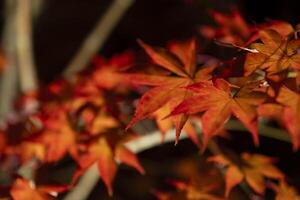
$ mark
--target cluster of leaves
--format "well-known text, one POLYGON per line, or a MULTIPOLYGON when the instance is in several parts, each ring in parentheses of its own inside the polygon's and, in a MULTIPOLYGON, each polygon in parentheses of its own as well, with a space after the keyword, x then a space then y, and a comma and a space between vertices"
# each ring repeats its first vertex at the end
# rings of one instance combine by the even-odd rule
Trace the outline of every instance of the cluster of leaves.
MULTIPOLYGON (((181 131, 184 130, 187 135, 203 152, 209 145, 210 140, 216 136, 224 136, 226 121, 236 118, 249 130, 255 144, 259 146, 259 134, 257 128, 261 118, 275 122, 287 130, 292 140, 294 149, 298 149, 300 141, 300 112, 299 79, 300 61, 298 31, 289 24, 281 21, 273 21, 257 26, 252 26, 246 23, 237 11, 233 10, 231 15, 211 12, 219 27, 203 26, 199 31, 209 40, 216 39, 219 44, 234 48, 239 55, 223 62, 216 58, 206 55, 199 50, 201 46, 195 37, 185 41, 176 41, 169 44, 168 48, 154 47, 140 40, 139 43, 153 63, 142 64, 142 67, 135 67, 139 62, 131 51, 107 61, 101 58, 95 58, 96 67, 92 70, 78 74, 72 82, 59 80, 36 92, 23 97, 17 106, 23 112, 31 102, 38 103, 38 109, 30 113, 26 112, 8 123, 2 130, 0 136, 1 170, 10 175, 7 180, 12 198, 16 200, 26 199, 52 199, 52 192, 62 192, 72 188, 79 178, 91 165, 96 164, 109 193, 112 194, 112 183, 117 172, 118 162, 122 162, 133 167, 143 174, 144 172, 135 154, 126 147, 125 143, 138 137, 131 127, 137 122, 146 118, 154 118, 162 134, 162 142, 168 131, 174 126, 176 130, 176 144, 178 143, 181 131), (59 162, 67 156, 71 157, 76 162, 77 168, 70 183, 58 186, 35 185, 33 180, 25 180, 29 177, 15 177, 16 168, 33 161, 39 166, 45 164, 59 162), (137 104, 135 114, 129 123, 127 109, 131 107, 125 103, 132 100, 133 92, 142 94, 137 104), (200 123, 202 136, 200 141, 196 129, 200 123)), ((297 199, 297 192, 286 184, 283 173, 273 165, 273 159, 265 156, 245 153, 233 159, 220 152, 208 160, 221 165, 225 175, 225 198, 228 197, 232 188, 244 181, 256 193, 263 195, 267 184, 277 193, 277 199, 297 199), (267 179, 278 180, 269 184, 267 179)), ((188 182, 176 181, 171 182, 181 194, 182 199, 224 199, 209 192, 215 188, 208 186, 202 187, 197 178, 188 182)), ((173 199, 174 194, 158 194, 160 199, 173 199)))
POLYGON ((154 48, 144 43, 140 42, 142 46, 155 64, 168 70, 169 75, 154 74, 146 74, 132 73, 128 75, 129 81, 139 84, 154 86, 154 88, 146 92, 140 100, 134 117, 128 125, 130 127, 139 120, 143 119, 158 111, 159 112, 167 106, 171 112, 165 116, 171 118, 175 124, 177 137, 178 138, 181 130, 188 120, 189 115, 193 114, 204 113, 201 116, 203 135, 203 146, 206 147, 209 139, 213 136, 218 134, 232 114, 237 118, 248 128, 252 135, 256 145, 259 141, 257 127, 258 117, 265 116, 270 116, 278 119, 286 125, 294 144, 294 148, 297 149, 299 145, 299 136, 300 134, 298 125, 299 119, 297 108, 299 103, 298 96, 298 70, 300 61, 300 57, 297 51, 300 44, 298 39, 293 37, 295 32, 291 30, 290 35, 284 35, 273 28, 266 27, 266 28, 259 30, 258 37, 262 42, 252 43, 248 53, 244 56, 246 57, 243 70, 238 69, 239 65, 231 65, 232 74, 239 70, 242 74, 236 74, 233 76, 228 75, 228 70, 225 75, 221 71, 211 74, 215 71, 221 70, 214 64, 209 63, 208 61, 199 67, 196 61, 196 40, 192 39, 184 43, 177 43, 168 50, 159 48, 154 48), (282 108, 284 115, 277 115, 282 108))
MULTIPOLYGON (((193 158, 186 159, 184 163, 178 162, 176 168, 181 171, 177 174, 182 178, 168 181, 175 189, 175 191, 169 192, 155 191, 154 194, 161 200, 169 200, 173 199, 184 200, 223 200, 227 199, 232 188, 238 184, 248 183, 253 190, 259 195, 263 195, 266 189, 274 194, 276 200, 282 200, 287 199, 296 200, 300 197, 294 187, 287 184, 283 178, 283 174, 275 167, 272 164, 275 160, 269 157, 257 154, 242 153, 241 157, 232 157, 232 155, 227 156, 223 155, 218 155, 207 158, 210 163, 218 163, 220 168, 212 167, 209 164, 201 163, 202 167, 205 164, 207 169, 203 168, 199 172, 199 167, 193 158), (279 180, 278 184, 266 181, 265 178, 279 180), (225 186, 221 178, 225 175, 225 186), (225 191, 225 197, 221 194, 224 189, 225 191), (222 169, 226 169, 222 176, 222 169)), ((246 188, 244 188, 246 197, 236 192, 230 195, 230 199, 252 199, 253 194, 247 192, 246 188)))
MULTIPOLYGON (((299 148, 300 131, 299 100, 299 79, 300 61, 298 31, 289 24, 282 21, 272 21, 252 28, 242 19, 240 14, 234 11, 232 15, 225 15, 213 11, 213 15, 220 27, 215 29, 210 27, 210 36, 206 26, 201 31, 214 39, 221 39, 218 43, 230 47, 237 48, 239 55, 225 62, 217 62, 209 57, 202 56, 197 49, 198 44, 195 38, 182 42, 171 43, 167 49, 151 46, 141 41, 138 41, 154 64, 163 69, 163 73, 131 73, 126 75, 131 82, 135 84, 153 86, 140 99, 133 118, 126 128, 130 127, 138 121, 148 117, 160 117, 161 121, 159 124, 172 121, 176 129, 176 144, 179 138, 182 129, 186 129, 187 134, 194 129, 189 125, 200 118, 202 133, 202 150, 206 149, 211 138, 224 133, 224 124, 233 117, 237 118, 251 133, 255 145, 259 145, 259 136, 258 129, 259 119, 273 120, 287 130, 293 143, 294 151, 299 148), (169 113, 164 110, 168 109, 169 113)), ((273 167, 269 158, 253 155, 243 154, 241 158, 246 167, 241 166, 237 167, 232 165, 228 159, 217 157, 213 160, 227 167, 226 180, 227 185, 225 194, 228 195, 231 188, 245 179, 252 189, 259 194, 263 194, 265 186, 264 177, 283 180, 283 174, 273 167)), ((193 134, 188 135, 193 138, 193 134)))
POLYGON ((112 183, 115 177, 119 163, 124 163, 137 169, 140 173, 144 173, 144 169, 140 164, 135 154, 125 146, 125 143, 138 137, 138 135, 132 131, 125 132, 125 126, 126 116, 118 110, 120 100, 128 90, 127 86, 115 88, 119 82, 117 71, 127 67, 135 59, 130 51, 125 53, 114 57, 108 61, 101 58, 95 58, 94 62, 96 66, 92 72, 85 72, 78 75, 73 82, 68 82, 64 80, 58 80, 37 92, 22 97, 16 105, 17 109, 24 112, 32 104, 39 104, 38 109, 29 111, 22 115, 17 115, 8 121, 1 133, 1 143, 0 147, 2 172, 12 175, 6 178, 6 182, 12 187, 11 194, 14 200, 31 199, 51 199, 52 192, 62 192, 70 190, 80 177, 91 165, 97 164, 101 178, 107 187, 110 195, 112 194, 112 183), (45 164, 55 164, 67 157, 71 157, 76 163, 77 167, 73 175, 71 182, 60 185, 35 185, 34 177, 15 176, 15 169, 29 163, 34 162, 34 167, 37 168, 45 164))

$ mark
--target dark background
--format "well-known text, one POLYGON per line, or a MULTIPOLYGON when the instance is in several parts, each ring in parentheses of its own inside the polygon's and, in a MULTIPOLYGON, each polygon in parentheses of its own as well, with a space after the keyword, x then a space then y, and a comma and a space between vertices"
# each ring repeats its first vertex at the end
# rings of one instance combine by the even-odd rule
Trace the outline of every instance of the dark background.
MULTIPOLYGON (((153 44, 163 45, 167 41, 171 39, 183 39, 195 35, 197 28, 200 24, 206 24, 210 22, 208 12, 209 9, 215 9, 221 11, 228 11, 231 5, 237 6, 249 23, 255 23, 262 22, 267 19, 279 19, 288 21, 294 24, 300 22, 299 7, 299 1, 295 0, 274 0, 270 1, 254 0, 137 0, 122 19, 107 41, 100 53, 105 56, 109 56, 129 48, 137 48, 136 39, 140 38, 153 44)), ((44 84, 58 77, 73 55, 78 49, 83 40, 113 0, 45 0, 41 12, 34 24, 34 48, 39 80, 44 84)), ((0 27, 3 27, 3 0, 0 9, 0 27)))
MULTIPOLYGON (((208 10, 213 9, 221 11, 229 11, 230 6, 233 5, 239 9, 248 22, 253 24, 265 21, 267 19, 278 19, 285 20, 295 25, 300 21, 299 0, 235 0, 137 0, 122 19, 107 41, 104 47, 98 54, 108 57, 130 48, 137 49, 136 39, 140 38, 152 44, 163 45, 170 39, 182 39, 190 37, 197 33, 197 27, 202 24, 207 24, 211 23, 208 12, 208 10)), ((45 0, 41 13, 34 23, 33 42, 34 40, 34 51, 38 74, 39 81, 43 84, 49 83, 50 81, 59 77, 64 68, 68 63, 73 55, 78 49, 81 43, 113 0, 45 0)), ((251 140, 246 133, 237 134, 231 141, 224 143, 232 147, 238 151, 242 151, 252 149, 252 151, 278 157, 281 159, 279 166, 288 176, 290 182, 300 189, 300 176, 299 172, 300 164, 300 153, 293 153, 289 144, 264 138, 261 141, 261 148, 255 149, 252 145, 251 140)), ((188 154, 193 153, 197 153, 190 143, 184 142, 177 148, 173 148, 173 144, 165 145, 151 151, 147 151, 140 155, 143 165, 147 168, 147 162, 152 161, 154 165, 159 166, 156 170, 152 170, 146 179, 154 177, 155 181, 162 180, 162 176, 157 169, 163 168, 163 171, 168 171, 166 166, 170 164, 169 160, 161 162, 164 158, 168 157, 174 160, 184 157, 188 154)), ((141 177, 131 170, 122 167, 122 170, 118 173, 120 177, 115 184, 117 193, 128 195, 124 187, 124 180, 134 180, 134 177, 141 177)), ((98 189, 104 187, 98 185, 91 195, 91 199, 99 197, 105 198, 105 190, 99 191, 98 189)), ((2 0, 0 4, 0 31, 2 30, 4 13, 2 0)), ((135 196, 126 197, 123 199, 131 199, 135 196)), ((126 185, 130 188, 130 183, 126 185)))

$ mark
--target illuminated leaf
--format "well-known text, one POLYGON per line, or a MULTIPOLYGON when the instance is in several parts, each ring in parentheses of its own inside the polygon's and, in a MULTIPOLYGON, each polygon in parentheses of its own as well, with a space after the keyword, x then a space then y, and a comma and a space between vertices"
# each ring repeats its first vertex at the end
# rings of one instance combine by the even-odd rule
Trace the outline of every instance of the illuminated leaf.
POLYGON ((259 86, 259 82, 250 83, 241 88, 234 94, 231 93, 231 85, 223 79, 217 79, 214 84, 207 82, 201 82, 187 87, 194 92, 194 96, 185 100, 174 109, 171 114, 174 115, 183 113, 186 114, 192 114, 201 112, 205 112, 201 118, 203 134, 203 148, 206 148, 209 139, 220 132, 223 128, 226 122, 232 114, 238 118, 249 130, 252 134, 255 145, 258 144, 257 121, 257 116, 256 107, 265 100, 265 93, 254 90, 259 86))
POLYGON ((300 197, 295 188, 289 185, 284 181, 280 181, 278 186, 274 184, 272 184, 272 188, 275 190, 276 194, 275 200, 298 200, 300 197))
POLYGON ((297 51, 300 46, 300 40, 296 39, 297 40, 291 40, 281 35, 277 31, 270 29, 265 30, 261 30, 259 33, 259 37, 263 43, 255 43, 250 46, 258 52, 256 53, 248 53, 246 58, 245 65, 245 75, 247 76, 254 72, 255 70, 260 69, 266 71, 269 75, 276 74, 285 70, 291 68, 298 70, 300 69, 300 56, 297 51))
POLYGON ((226 185, 225 196, 228 197, 232 188, 241 183, 244 179, 252 189, 259 194, 264 194, 265 189, 266 187, 266 183, 265 178, 278 179, 280 180, 284 178, 283 174, 278 168, 273 165, 274 159, 269 157, 257 154, 242 153, 239 162, 234 161, 228 157, 223 155, 212 156, 207 160, 223 165, 226 169, 225 179, 226 185))
MULTIPOLYGON (((209 79, 210 75, 214 68, 213 66, 209 67, 204 67, 197 70, 196 67, 196 42, 194 38, 188 41, 179 43, 173 43, 171 46, 170 51, 160 48, 154 48, 142 42, 139 42, 156 65, 157 64, 162 67, 177 75, 175 76, 148 75, 142 74, 126 74, 127 78, 132 83, 153 86, 155 87, 146 92, 139 101, 135 114, 133 118, 126 128, 128 128, 138 121, 148 117, 155 112, 164 106, 168 106, 171 111, 176 106, 183 100, 191 96, 191 92, 183 88, 186 86, 196 82, 209 79)), ((171 118, 176 128, 176 142, 177 142, 181 131, 188 119, 188 115, 182 114, 171 118)))

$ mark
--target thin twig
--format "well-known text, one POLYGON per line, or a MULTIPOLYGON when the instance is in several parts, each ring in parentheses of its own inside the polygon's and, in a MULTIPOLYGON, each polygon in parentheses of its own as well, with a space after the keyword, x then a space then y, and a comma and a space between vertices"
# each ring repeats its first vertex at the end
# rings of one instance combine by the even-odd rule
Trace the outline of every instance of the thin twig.
POLYGON ((246 51, 252 53, 259 53, 259 51, 255 49, 248 48, 241 46, 238 45, 233 43, 228 43, 217 40, 214 40, 214 42, 218 45, 231 48, 238 48, 238 49, 246 51))

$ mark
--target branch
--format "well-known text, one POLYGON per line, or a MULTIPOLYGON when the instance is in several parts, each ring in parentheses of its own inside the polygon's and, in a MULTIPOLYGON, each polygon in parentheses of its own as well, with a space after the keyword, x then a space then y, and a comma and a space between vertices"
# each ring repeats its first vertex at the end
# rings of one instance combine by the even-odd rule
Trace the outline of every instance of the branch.
MULTIPOLYGON (((291 143, 291 140, 287 132, 283 129, 274 128, 266 125, 262 123, 259 123, 258 127, 258 131, 260 135, 266 137, 277 140, 285 142, 291 143)), ((229 120, 226 125, 225 124, 226 129, 236 131, 248 131, 248 129, 241 124, 241 123, 236 120, 229 120)))
POLYGON ((12 103, 17 93, 17 79, 16 54, 15 41, 16 29, 15 2, 10 0, 5 0, 5 18, 2 42, 2 46, 6 59, 6 63, 3 71, 1 75, 0 96, 0 118, 2 124, 10 112, 12 108, 12 103))
POLYGON ((135 0, 115 0, 111 5, 104 15, 99 20, 96 25, 94 29, 85 40, 82 46, 79 50, 71 60, 69 64, 63 74, 65 78, 70 79, 72 78, 72 76, 86 67, 90 61, 93 55, 95 55, 101 48, 110 34, 121 18, 132 4, 135 0))
MULTIPOLYGON (((76 186, 70 191, 64 199, 65 200, 83 200, 88 198, 88 196, 99 179, 100 175, 96 164, 94 164, 94 165, 90 167, 80 180, 76 186)), ((132 152, 137 153, 141 152, 147 149, 149 149, 158 145, 161 144, 161 134, 158 130, 148 134, 140 137, 135 140, 128 143, 126 145, 132 152)), ((167 133, 165 138, 165 142, 171 142, 175 141, 175 130, 172 130, 167 133)), ((181 133, 180 139, 182 139, 187 138, 187 134, 183 133, 182 135, 181 133)))
POLYGON ((17 96, 19 87, 18 88, 18 83, 20 83, 20 88, 23 93, 34 90, 37 88, 35 70, 33 59, 32 43, 31 22, 32 22, 31 5, 38 2, 35 0, 6 0, 5 5, 5 20, 2 47, 7 60, 4 72, 3 71, 0 89, 1 104, 0 105, 0 119, 2 123, 10 116, 12 109, 12 104, 17 96))
POLYGON ((32 20, 31 7, 33 0, 16 0, 16 44, 18 63, 19 74, 21 91, 25 93, 25 92, 32 91, 37 89, 37 84, 35 68, 33 59, 32 40, 32 26, 31 24, 32 20))
MULTIPOLYGON (((100 175, 96 163, 90 167, 80 180, 76 186, 68 193, 64 200, 82 200, 86 199, 99 179, 100 175)), ((135 153, 139 153, 143 151, 151 148, 161 144, 161 135, 160 131, 155 131, 139 138, 126 144, 129 149, 135 153)), ((291 142, 287 134, 283 130, 270 127, 260 124, 259 129, 260 134, 266 137, 286 142, 291 142)), ((226 124, 226 128, 232 131, 248 131, 239 121, 235 120, 231 120, 226 124)), ((174 142, 176 138, 175 130, 170 130, 166 135, 165 142, 174 142)), ((214 154, 220 153, 218 146, 214 142, 210 142, 208 149, 214 154)), ((250 191, 248 187, 242 184, 241 187, 246 194, 250 197, 250 191)), ((180 137, 180 140, 187 138, 187 134, 183 131, 180 137)), ((201 135, 201 130, 197 132, 201 135)))

